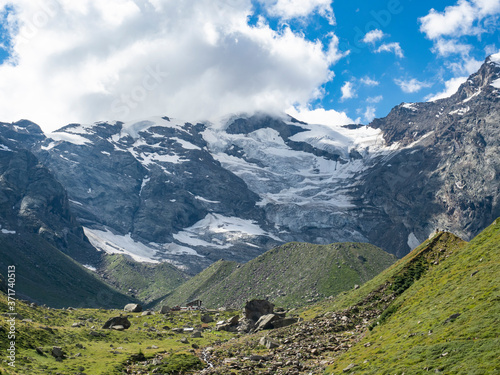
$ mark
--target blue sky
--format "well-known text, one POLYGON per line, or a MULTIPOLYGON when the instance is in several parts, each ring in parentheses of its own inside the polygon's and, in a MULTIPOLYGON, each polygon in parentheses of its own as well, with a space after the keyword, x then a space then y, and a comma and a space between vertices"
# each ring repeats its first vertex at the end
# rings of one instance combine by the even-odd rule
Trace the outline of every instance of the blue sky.
POLYGON ((285 111, 306 121, 330 124, 355 122, 368 123, 374 117, 383 117, 398 103, 430 100, 452 94, 468 75, 476 71, 487 55, 498 52, 500 45, 499 21, 500 0, 374 0, 368 1, 288 0, 198 0, 191 2, 175 2, 168 0, 83 0, 78 2, 67 0, 18 0, 14 3, 0 0, 0 121, 13 121, 28 117, 49 131, 71 122, 91 122, 103 120, 127 120, 156 115, 168 115, 189 120, 216 119, 229 113, 259 110, 281 112, 285 111))

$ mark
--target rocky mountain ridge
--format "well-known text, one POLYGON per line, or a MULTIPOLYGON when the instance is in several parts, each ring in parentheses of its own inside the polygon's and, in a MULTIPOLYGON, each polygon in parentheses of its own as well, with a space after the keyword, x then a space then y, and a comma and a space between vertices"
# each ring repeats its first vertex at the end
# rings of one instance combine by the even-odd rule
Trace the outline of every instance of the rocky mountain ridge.
POLYGON ((500 59, 494 54, 452 97, 428 103, 404 103, 394 108, 387 117, 374 120, 370 125, 326 126, 302 123, 288 116, 277 117, 264 114, 232 116, 215 123, 191 123, 163 116, 132 122, 97 123, 90 125, 72 124, 46 135, 29 122, 1 125, 0 135, 21 147, 30 149, 66 189, 72 211, 85 229, 86 236, 97 249, 131 255, 141 261, 168 261, 194 274, 221 258, 244 263, 278 244, 295 241, 323 244, 348 241, 369 242, 401 257, 438 229, 448 229, 466 239, 471 238, 500 214, 498 182, 500 166, 499 100, 500 59))

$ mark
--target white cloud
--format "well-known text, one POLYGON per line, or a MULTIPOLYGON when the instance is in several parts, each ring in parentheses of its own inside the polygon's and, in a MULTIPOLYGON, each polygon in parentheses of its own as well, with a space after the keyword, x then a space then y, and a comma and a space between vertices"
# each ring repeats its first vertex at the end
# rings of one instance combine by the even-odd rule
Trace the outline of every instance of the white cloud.
POLYGON ((378 96, 373 97, 369 97, 365 100, 369 103, 378 103, 383 100, 383 96, 382 95, 378 95, 378 96))
POLYGON ((356 92, 353 86, 353 83, 348 81, 344 83, 344 84, 341 88, 342 95, 341 100, 342 101, 353 98, 356 96, 356 92))
POLYGON ((375 51, 376 53, 385 52, 393 52, 397 57, 402 58, 404 57, 403 51, 399 43, 398 42, 394 42, 394 43, 383 44, 376 50, 375 51))
POLYGON ((367 76, 362 78, 361 77, 360 81, 363 85, 370 86, 378 86, 379 84, 379 82, 370 78, 367 76))
POLYGON ((443 36, 447 36, 458 37, 466 35, 478 35, 486 31, 478 22, 488 16, 494 15, 500 13, 500 0, 459 0, 455 5, 446 7, 443 12, 439 12, 434 9, 430 10, 429 14, 419 19, 421 25, 420 30, 430 39, 437 39, 443 36))
POLYGON ((460 43, 453 39, 447 40, 440 38, 435 41, 432 51, 437 54, 441 56, 446 57, 453 54, 468 55, 473 46, 466 44, 460 43))
POLYGON ((378 41, 382 39, 385 35, 382 31, 378 29, 374 29, 367 33, 362 40, 365 43, 369 43, 373 44, 378 41))
POLYGON ((414 78, 409 80, 395 79, 394 82, 400 87, 403 92, 408 93, 414 93, 419 91, 423 88, 432 86, 432 84, 425 82, 418 81, 418 80, 414 78))
MULTIPOLYGON (((201 0, 194 2, 175 2, 167 0, 87 0, 83 1, 61 0, 19 0, 15 2, 16 16, 11 30, 20 29, 13 37, 13 50, 17 64, 0 64, 0 121, 14 121, 27 117, 49 131, 71 122, 90 122, 104 120, 128 120, 155 115, 167 115, 190 120, 211 119, 233 112, 250 112, 257 109, 265 111, 283 111, 294 103, 304 105, 323 94, 318 88, 333 77, 331 65, 347 53, 338 51, 338 40, 333 34, 327 47, 318 41, 312 42, 284 27, 277 32, 261 20, 255 27, 247 24, 253 8, 250 0, 201 0)), ((316 12, 327 12, 329 1, 307 1, 316 12)), ((300 2, 289 2, 297 7, 294 14, 299 14, 300 2)), ((285 2, 279 1, 274 4, 278 10, 285 2)), ((0 0, 0 7, 4 7, 8 0, 0 0)))
POLYGON ((449 80, 445 82, 445 90, 439 93, 430 95, 429 96, 424 99, 428 101, 433 101, 449 97, 456 93, 461 84, 462 84, 469 78, 467 77, 457 77, 449 80))
POLYGON ((335 20, 334 13, 331 6, 332 0, 258 0, 266 6, 269 13, 279 17, 284 20, 288 20, 296 18, 302 18, 307 17, 314 13, 317 13, 328 19, 331 25, 335 25, 335 20))
POLYGON ((364 118, 367 123, 371 122, 376 116, 375 111, 376 113, 376 108, 372 106, 367 106, 365 111, 364 114, 364 118))
POLYGON ((355 121, 348 117, 345 112, 340 112, 333 110, 326 110, 322 108, 312 110, 306 107, 300 107, 298 108, 292 107, 287 110, 287 112, 289 115, 299 120, 312 124, 337 125, 343 125, 355 123, 355 121))
POLYGON ((483 62, 467 56, 463 56, 463 58, 459 61, 451 62, 447 62, 446 65, 455 75, 465 75, 465 74, 469 75, 475 73, 479 69, 483 62))

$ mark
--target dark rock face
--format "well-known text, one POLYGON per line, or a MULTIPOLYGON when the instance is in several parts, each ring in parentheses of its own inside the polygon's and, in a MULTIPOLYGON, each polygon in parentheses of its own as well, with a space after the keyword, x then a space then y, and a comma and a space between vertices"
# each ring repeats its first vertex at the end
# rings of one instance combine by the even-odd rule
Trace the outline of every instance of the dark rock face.
POLYGON ((418 242, 425 239, 437 229, 446 229, 466 239, 470 239, 500 215, 499 175, 500 167, 500 99, 498 90, 490 84, 500 77, 500 66, 488 59, 478 72, 470 77, 452 97, 432 102, 397 106, 386 118, 374 120, 371 125, 384 130, 384 137, 389 144, 398 143, 405 147, 391 157, 379 160, 363 174, 355 195, 359 196, 359 205, 369 216, 361 220, 364 231, 373 243, 386 249, 400 249, 394 252, 400 256, 405 255, 410 246, 405 247, 412 233, 418 242), (373 225, 372 216, 383 218, 378 224, 373 225))
MULTIPOLYGON (((25 149, 18 149, 15 141, 6 139, 0 136, 0 143, 4 146, 0 153, 0 223, 3 234, 16 233, 21 235, 24 233, 37 234, 63 252, 82 263, 87 264, 96 264, 99 258, 97 251, 91 246, 84 234, 83 230, 71 212, 68 199, 64 189, 47 168, 45 168, 31 152, 25 149)), ((26 129, 31 129, 34 125, 29 124, 26 129)), ((10 134, 11 130, 7 128, 6 135, 10 134)), ((30 140, 33 138, 26 135, 26 139, 30 140)))

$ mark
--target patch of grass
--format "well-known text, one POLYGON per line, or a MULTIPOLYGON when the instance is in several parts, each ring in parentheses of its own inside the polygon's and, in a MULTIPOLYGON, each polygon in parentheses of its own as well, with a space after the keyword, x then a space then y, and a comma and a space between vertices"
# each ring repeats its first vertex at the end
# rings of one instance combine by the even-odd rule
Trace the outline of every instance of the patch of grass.
MULTIPOLYGON (((83 373, 97 375, 118 375, 123 373, 124 368, 130 364, 131 357, 141 352, 148 358, 160 356, 168 358, 177 353, 188 353, 188 357, 175 357, 172 363, 179 367, 194 366, 196 355, 200 353, 198 349, 193 353, 189 354, 193 344, 200 348, 231 339, 236 334, 215 330, 215 323, 210 323, 203 333, 201 338, 191 338, 189 332, 175 333, 171 328, 201 327, 201 312, 176 312, 166 315, 159 314, 144 316, 139 313, 129 313, 130 329, 122 331, 100 329, 109 318, 125 313, 120 310, 90 309, 61 310, 42 307, 31 307, 21 301, 16 301, 16 311, 19 315, 16 324, 16 369, 11 369, 6 362, 0 362, 0 371, 6 374, 15 374, 46 375, 83 373), (67 357, 58 363, 51 354, 52 346, 60 346, 67 357), (82 327, 71 327, 76 322, 82 323, 82 327), (188 338, 188 343, 180 342, 183 337, 188 338), (26 317, 32 320, 23 322, 26 317), (43 351, 43 355, 39 354, 38 349, 43 351), (91 332, 98 333, 94 337, 91 332)), ((0 350, 4 353, 9 344, 7 337, 8 324, 3 318, 0 322, 0 350)), ((0 313, 6 312, 8 307, 5 294, 0 293, 0 313)), ((224 320, 235 314, 234 312, 213 313, 215 320, 224 320)))
POLYGON ((205 367, 201 360, 197 357, 191 354, 183 353, 177 353, 169 356, 163 360, 163 363, 158 366, 154 365, 149 366, 149 369, 152 370, 156 369, 156 371, 164 374, 173 375, 180 374, 188 372, 186 371, 200 370, 205 367))
POLYGON ((99 269, 99 273, 104 277, 107 282, 115 287, 122 293, 127 294, 140 300, 146 305, 163 298, 190 278, 189 276, 174 266, 165 261, 159 264, 140 263, 122 254, 109 254, 104 256, 99 269))

